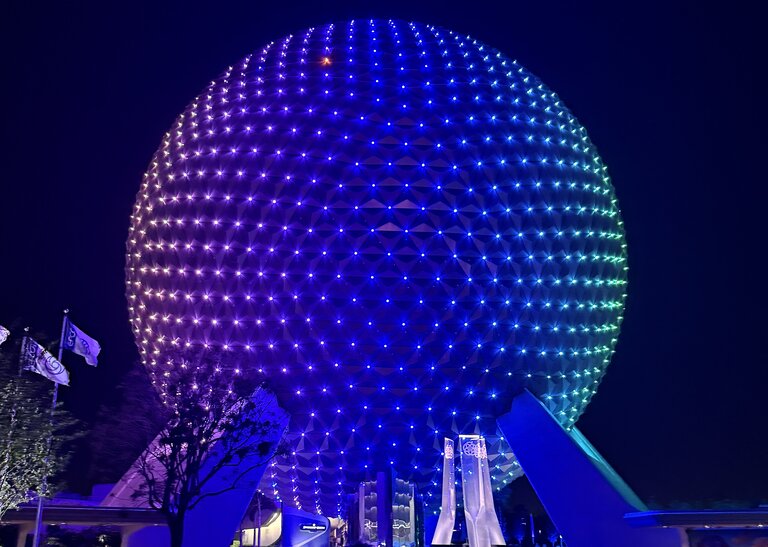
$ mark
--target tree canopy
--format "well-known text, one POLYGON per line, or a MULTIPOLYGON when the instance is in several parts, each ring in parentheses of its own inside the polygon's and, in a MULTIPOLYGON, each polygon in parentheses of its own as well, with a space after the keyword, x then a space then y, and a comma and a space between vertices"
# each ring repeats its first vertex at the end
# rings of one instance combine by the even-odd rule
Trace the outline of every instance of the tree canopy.
POLYGON ((53 383, 27 372, 20 374, 18 362, 19 341, 11 344, 9 340, 0 349, 0 444, 0 522, 8 510, 14 509, 40 495, 47 496, 51 488, 50 480, 64 465, 67 459, 67 444, 74 436, 75 420, 58 406, 52 419, 51 406, 53 383))

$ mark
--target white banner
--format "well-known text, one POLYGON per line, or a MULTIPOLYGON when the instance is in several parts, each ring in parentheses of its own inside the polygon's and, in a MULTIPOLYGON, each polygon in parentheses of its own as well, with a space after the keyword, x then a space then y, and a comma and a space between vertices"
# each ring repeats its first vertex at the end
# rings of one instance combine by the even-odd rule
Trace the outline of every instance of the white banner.
POLYGON ((97 357, 101 350, 100 345, 97 341, 86 334, 78 328, 67 318, 63 341, 63 348, 73 352, 84 357, 87 364, 93 366, 97 366, 97 357))
POLYGON ((35 372, 58 384, 69 385, 69 376, 68 372, 63 365, 38 343, 30 337, 24 337, 22 341, 21 356, 20 356, 22 368, 28 370, 35 372))

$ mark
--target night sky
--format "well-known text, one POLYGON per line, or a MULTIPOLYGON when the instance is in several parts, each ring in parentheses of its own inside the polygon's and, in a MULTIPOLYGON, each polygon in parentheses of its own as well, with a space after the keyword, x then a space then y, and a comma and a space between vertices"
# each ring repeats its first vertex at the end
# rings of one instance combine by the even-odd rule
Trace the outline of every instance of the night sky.
POLYGON ((0 32, 5 67, 0 182, 0 324, 28 325, 57 339, 62 308, 70 307, 73 321, 103 344, 99 369, 88 368, 76 356, 67 356, 73 387, 62 389, 66 405, 89 424, 99 406, 114 396, 114 385, 138 360, 126 313, 123 267, 129 216, 141 177, 164 132, 189 101, 224 68, 265 43, 306 27, 334 21, 375 17, 423 21, 467 33, 516 59, 554 90, 587 129, 612 175, 628 235, 630 274, 626 315, 613 364, 578 426, 642 498, 662 504, 730 499, 746 502, 768 501, 768 358, 765 354, 767 297, 761 279, 765 272, 767 184, 764 165, 765 127, 756 78, 766 61, 758 49, 757 14, 733 1, 710 9, 698 2, 586 3, 528 2, 409 2, 177 2, 9 3, 2 9, 0 32))

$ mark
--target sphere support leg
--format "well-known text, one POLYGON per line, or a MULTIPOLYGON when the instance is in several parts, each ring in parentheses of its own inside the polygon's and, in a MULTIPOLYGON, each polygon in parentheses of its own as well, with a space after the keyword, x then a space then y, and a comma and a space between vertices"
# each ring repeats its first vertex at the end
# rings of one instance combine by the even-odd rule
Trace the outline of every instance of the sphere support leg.
POLYGON ((627 513, 647 510, 645 505, 580 432, 575 428, 566 430, 539 399, 526 390, 513 400, 511 411, 497 419, 498 425, 550 517, 570 547, 679 547, 681 543, 679 532, 673 529, 651 528, 634 528, 623 518, 627 513))

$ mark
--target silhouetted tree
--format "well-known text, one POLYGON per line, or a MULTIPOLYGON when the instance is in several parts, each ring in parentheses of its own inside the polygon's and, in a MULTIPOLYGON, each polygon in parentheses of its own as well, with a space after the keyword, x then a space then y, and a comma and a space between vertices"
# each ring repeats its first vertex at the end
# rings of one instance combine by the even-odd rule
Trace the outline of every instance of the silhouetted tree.
POLYGON ((221 355, 208 355, 191 361, 183 357, 171 358, 167 383, 161 387, 163 402, 163 423, 157 435, 133 465, 142 483, 133 496, 161 512, 166 517, 173 547, 182 546, 185 516, 203 500, 239 487, 250 486, 243 483, 252 470, 268 463, 278 449, 274 441, 283 425, 282 415, 273 403, 275 398, 264 386, 240 373, 239 367, 230 363, 221 355), (215 448, 217 457, 206 465, 206 459, 215 448), (213 483, 225 486, 213 491, 213 483))
POLYGON ((20 340, 8 340, 0 349, 0 522, 8 510, 14 509, 40 495, 47 496, 51 489, 51 477, 64 466, 68 457, 68 444, 75 436, 76 422, 59 404, 51 420, 51 402, 53 383, 28 372, 20 374, 18 361, 20 340))

